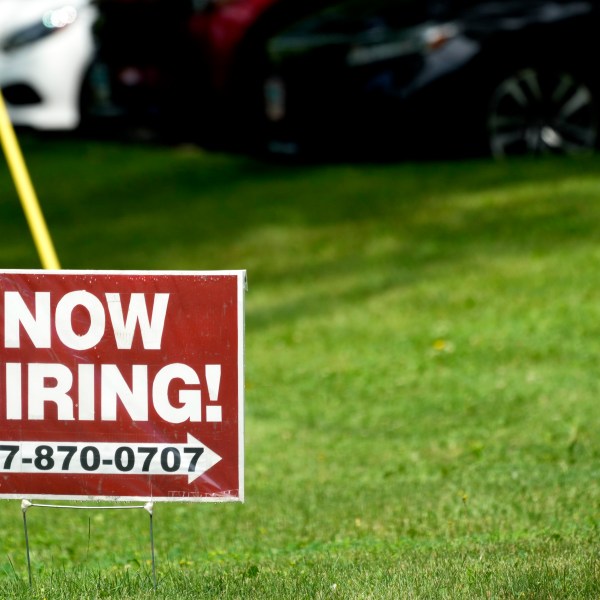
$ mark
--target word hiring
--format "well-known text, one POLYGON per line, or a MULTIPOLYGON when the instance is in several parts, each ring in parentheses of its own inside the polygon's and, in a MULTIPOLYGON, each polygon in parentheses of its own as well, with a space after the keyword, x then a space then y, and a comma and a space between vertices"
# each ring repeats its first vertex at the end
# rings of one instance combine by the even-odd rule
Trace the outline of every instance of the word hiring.
MULTIPOLYGON (((200 378, 195 369, 181 362, 163 365, 150 382, 148 365, 131 365, 130 385, 116 364, 78 364, 74 370, 61 363, 24 363, 8 362, 5 366, 4 386, 6 413, 7 420, 23 420, 23 392, 25 388, 26 411, 28 420, 44 420, 47 404, 54 405, 58 420, 100 421, 116 421, 119 402, 133 421, 148 421, 150 400, 158 417, 170 423, 201 422, 202 416, 200 378), (169 388, 177 380, 177 406, 169 400, 169 388), (100 414, 96 414, 96 384, 99 380, 100 414)), ((126 311, 119 293, 104 294, 117 350, 128 350, 132 348, 135 332, 139 329, 144 350, 159 350, 161 346, 169 298, 169 293, 153 293, 152 314, 148 309, 146 293, 131 293, 126 311)), ((95 347, 106 335, 107 320, 104 305, 98 297, 86 290, 67 292, 57 303, 54 313, 54 329, 60 342, 74 351, 88 350, 95 347), (86 332, 74 331, 73 314, 84 309, 90 317, 86 332)), ((4 291, 4 348, 21 348, 21 332, 24 331, 35 348, 50 349, 52 340, 51 292, 35 292, 33 312, 27 305, 18 291, 4 291)), ((217 401, 220 379, 220 365, 204 365, 210 400, 217 401)), ((221 406, 206 406, 206 421, 221 421, 221 406)))

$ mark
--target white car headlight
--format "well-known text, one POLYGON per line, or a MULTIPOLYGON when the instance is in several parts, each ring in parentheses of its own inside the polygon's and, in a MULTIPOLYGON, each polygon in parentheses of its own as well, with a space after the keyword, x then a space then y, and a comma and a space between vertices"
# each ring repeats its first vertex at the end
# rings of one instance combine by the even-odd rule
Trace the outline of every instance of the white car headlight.
POLYGON ((48 11, 45 13, 42 19, 44 26, 50 29, 61 29, 73 23, 77 18, 77 9, 73 6, 68 5, 57 9, 48 11))

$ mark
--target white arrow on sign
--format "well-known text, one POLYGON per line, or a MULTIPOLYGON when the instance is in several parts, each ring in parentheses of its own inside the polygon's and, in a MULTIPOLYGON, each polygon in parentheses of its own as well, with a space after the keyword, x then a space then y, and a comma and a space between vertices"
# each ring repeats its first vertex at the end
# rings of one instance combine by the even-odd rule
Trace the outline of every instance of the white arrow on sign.
POLYGON ((182 444, 156 443, 80 442, 0 442, 0 472, 19 473, 107 474, 150 475, 188 475, 188 483, 191 483, 219 462, 223 458, 188 433, 186 443, 182 444))

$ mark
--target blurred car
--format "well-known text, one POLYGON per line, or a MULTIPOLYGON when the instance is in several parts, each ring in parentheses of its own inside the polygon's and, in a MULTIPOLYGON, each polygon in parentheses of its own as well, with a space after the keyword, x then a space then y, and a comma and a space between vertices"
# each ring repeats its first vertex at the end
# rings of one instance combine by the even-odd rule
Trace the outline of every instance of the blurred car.
POLYGON ((246 138, 253 126, 256 113, 262 110, 262 87, 265 71, 265 41, 282 27, 316 6, 324 4, 327 0, 99 0, 100 22, 96 29, 99 43, 99 62, 108 74, 111 98, 127 122, 156 128, 168 137, 186 137, 212 145, 235 145, 246 138))
POLYGON ((262 111, 262 89, 267 66, 266 53, 266 43, 269 38, 301 17, 330 3, 330 0, 197 0, 195 10, 189 21, 189 30, 205 68, 206 86, 203 92, 203 104, 207 118, 202 121, 202 140, 231 147, 253 146, 261 124, 255 117, 262 111))
POLYGON ((252 38, 256 38, 264 16, 281 0, 201 0, 196 2, 196 8, 189 21, 190 34, 197 42, 206 63, 209 87, 218 93, 226 89, 234 78, 233 72, 237 67, 236 63, 243 57, 245 48, 252 45, 252 38))
POLYGON ((96 9, 90 0, 0 0, 0 86, 12 120, 15 125, 27 126, 42 130, 72 130, 81 123, 82 97, 94 55, 93 25, 96 19, 96 9))
POLYGON ((497 156, 516 153, 573 152, 595 149, 598 143, 599 72, 596 64, 600 43, 597 1, 477 0, 432 1, 422 0, 346 0, 309 16, 269 40, 270 72, 265 79, 264 94, 265 144, 274 151, 290 153, 344 151, 440 156, 491 152, 497 156))

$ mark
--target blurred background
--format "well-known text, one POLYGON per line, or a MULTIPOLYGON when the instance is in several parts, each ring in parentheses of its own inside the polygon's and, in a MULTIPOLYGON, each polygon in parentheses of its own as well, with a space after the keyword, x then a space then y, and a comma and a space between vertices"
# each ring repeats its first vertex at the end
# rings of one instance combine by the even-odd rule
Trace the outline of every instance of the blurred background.
MULTIPOLYGON (((160 506, 157 545, 162 597, 175 599, 422 598, 600 598, 600 425, 598 416, 600 339, 600 156, 598 148, 598 4, 591 1, 353 0, 0 0, 0 81, 64 268, 148 270, 247 269, 246 352, 247 505, 160 506)), ((146 535, 133 520, 34 514, 31 528, 36 595, 27 586, 21 508, 2 502, 0 514, 0 596, 15 598, 156 598, 144 575, 148 553, 146 535), (84 565, 78 585, 66 585, 67 567, 84 565), (106 569, 106 577, 85 577, 95 565, 106 569)), ((0 176, 1 268, 35 267, 39 263, 7 170, 0 176)))
POLYGON ((215 149, 290 156, 435 157, 537 153, 572 153, 594 150, 598 143, 598 70, 593 62, 599 50, 597 1, 590 0, 501 0, 29 0, 0 0, 0 84, 15 126, 88 135, 130 136, 173 143, 188 142, 215 149))

